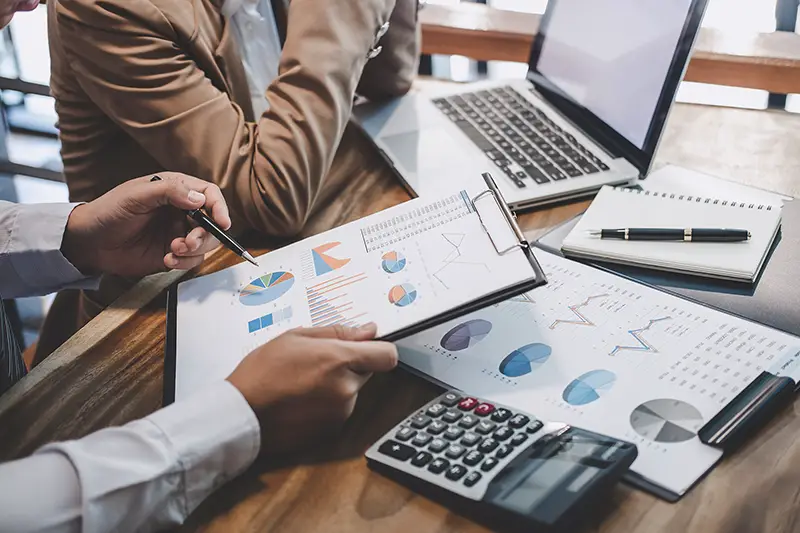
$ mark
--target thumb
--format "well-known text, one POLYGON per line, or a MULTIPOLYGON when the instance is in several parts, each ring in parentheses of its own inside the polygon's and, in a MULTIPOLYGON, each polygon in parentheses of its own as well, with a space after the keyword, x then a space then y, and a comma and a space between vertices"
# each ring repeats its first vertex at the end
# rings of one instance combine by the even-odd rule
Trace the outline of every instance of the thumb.
POLYGON ((331 339, 335 339, 347 341, 365 341, 374 339, 377 332, 377 325, 374 323, 369 323, 356 328, 337 325, 312 328, 300 328, 296 330, 297 334, 310 338, 331 339))
POLYGON ((377 341, 369 341, 365 342, 353 343, 348 346, 350 353, 350 359, 348 363, 350 370, 358 374, 367 374, 379 372, 387 372, 395 368, 398 363, 398 354, 395 345, 387 342, 377 341))

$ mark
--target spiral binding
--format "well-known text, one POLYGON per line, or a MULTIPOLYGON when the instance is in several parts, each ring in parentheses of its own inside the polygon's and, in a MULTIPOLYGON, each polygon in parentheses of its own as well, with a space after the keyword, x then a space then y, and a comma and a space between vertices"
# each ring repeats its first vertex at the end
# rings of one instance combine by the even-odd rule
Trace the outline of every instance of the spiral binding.
POLYGON ((700 197, 698 196, 670 193, 664 193, 646 190, 625 188, 615 189, 616 190, 625 191, 629 193, 640 194, 648 196, 681 200, 713 205, 729 206, 733 207, 771 211, 774 206, 767 204, 761 204, 757 205, 753 203, 738 202, 700 197))

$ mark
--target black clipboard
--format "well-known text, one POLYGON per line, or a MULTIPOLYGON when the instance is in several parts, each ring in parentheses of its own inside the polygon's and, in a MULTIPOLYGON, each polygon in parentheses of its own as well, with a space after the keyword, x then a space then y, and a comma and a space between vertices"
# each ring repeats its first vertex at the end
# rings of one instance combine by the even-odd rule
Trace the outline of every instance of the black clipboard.
MULTIPOLYGON (((394 342, 479 310, 499 303, 543 285, 547 282, 545 275, 533 253, 533 249, 516 222, 516 217, 511 211, 491 175, 485 172, 482 176, 488 188, 469 200, 481 224, 496 252, 501 256, 520 249, 532 267, 532 277, 528 280, 511 286, 474 301, 468 302, 449 311, 413 324, 408 327, 382 337, 378 340, 394 342), (515 237, 515 242, 507 248, 501 249, 484 222, 481 211, 487 203, 499 209, 515 237)), ((164 371, 163 406, 174 403, 177 366, 176 356, 177 338, 177 282, 169 288, 167 297, 164 371)))

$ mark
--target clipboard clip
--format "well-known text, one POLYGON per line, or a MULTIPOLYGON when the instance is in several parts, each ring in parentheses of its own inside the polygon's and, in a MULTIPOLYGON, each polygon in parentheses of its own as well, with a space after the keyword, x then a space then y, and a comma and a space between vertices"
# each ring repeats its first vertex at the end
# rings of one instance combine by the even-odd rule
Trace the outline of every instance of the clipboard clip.
POLYGON ((529 244, 526 239, 517 222, 516 217, 508 207, 506 202, 502 194, 490 173, 483 173, 482 176, 487 185, 488 189, 471 199, 473 207, 483 228, 490 240, 498 255, 504 255, 518 248, 525 249, 529 248, 529 244), (518 242, 506 248, 501 250, 497 244, 485 222, 477 205, 479 201, 490 196, 493 198, 497 206, 505 218, 510 228, 517 238, 518 242))

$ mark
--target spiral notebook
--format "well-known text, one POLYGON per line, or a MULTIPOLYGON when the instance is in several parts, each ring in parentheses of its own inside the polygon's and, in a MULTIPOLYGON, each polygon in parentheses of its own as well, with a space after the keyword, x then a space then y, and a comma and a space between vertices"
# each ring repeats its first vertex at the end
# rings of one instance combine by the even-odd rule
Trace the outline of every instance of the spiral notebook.
POLYGON ((662 270, 736 281, 754 282, 758 276, 781 224, 781 206, 701 197, 690 195, 618 188, 604 186, 585 214, 563 242, 562 251, 565 255, 578 258, 641 266, 662 270), (627 241, 604 239, 590 235, 589 231, 607 228, 630 228, 635 227, 692 228, 730 228, 745 229, 751 232, 750 241, 726 243, 627 241))

